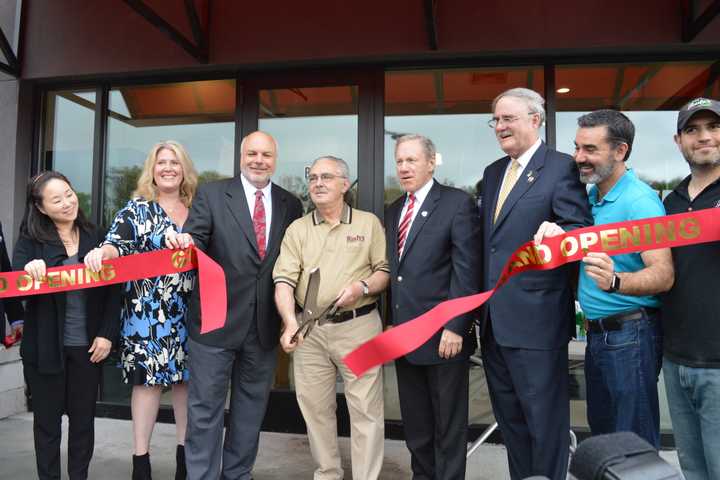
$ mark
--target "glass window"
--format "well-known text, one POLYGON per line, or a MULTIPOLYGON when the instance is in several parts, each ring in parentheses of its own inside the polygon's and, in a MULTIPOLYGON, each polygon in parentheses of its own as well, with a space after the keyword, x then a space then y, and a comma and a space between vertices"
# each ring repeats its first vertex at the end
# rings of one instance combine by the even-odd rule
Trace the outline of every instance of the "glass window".
MULTIPOLYGON (((234 172, 235 111, 236 93, 235 80, 216 80, 155 85, 120 87, 110 90, 104 205, 104 222, 109 225, 117 211, 122 208, 131 196, 147 155, 153 145, 163 140, 176 140, 185 147, 198 172, 201 182, 232 176, 234 172)), ((115 359, 107 362, 103 372, 103 401, 125 403, 129 402, 131 388, 122 383, 120 370, 115 359)), ((171 398, 168 390, 161 400, 163 404, 171 404, 171 398)))
POLYGON ((234 79, 123 87, 110 90, 104 206, 104 221, 110 222, 118 210, 126 203, 134 189, 145 158, 153 145, 163 140, 176 140, 186 148, 200 176, 200 182, 232 176, 234 171, 235 112, 236 94, 234 79))
MULTIPOLYGON (((627 163, 628 167, 633 168, 639 177, 653 187, 664 198, 690 171, 672 138, 676 132, 677 110, 692 99, 701 96, 716 98, 720 95, 720 84, 712 62, 669 62, 665 63, 609 64, 557 66, 556 71, 557 103, 557 145, 559 150, 573 154, 578 116, 590 111, 603 108, 611 108, 623 111, 635 125, 636 132, 632 151, 627 163)), ((661 414, 661 429, 667 433, 671 428, 663 380, 658 385, 661 414)), ((572 424, 587 426, 584 401, 572 401, 572 424)), ((583 385, 579 392, 584 395, 584 376, 579 368, 574 376, 577 384, 583 385)), ((583 348, 581 343, 574 348, 583 348)))
POLYGON ((358 141, 358 86, 335 86, 330 87, 277 89, 260 91, 260 117, 258 123, 259 129, 270 134, 277 140, 279 149, 277 168, 273 180, 281 186, 294 193, 301 199, 306 209, 310 206, 306 177, 306 172, 313 160, 324 155, 331 155, 341 158, 349 164, 351 188, 351 204, 355 205, 357 189, 358 141))
POLYGON ((718 98, 720 94, 720 84, 714 71, 712 62, 672 62, 666 63, 579 65, 560 66, 556 68, 557 104, 557 149, 573 154, 578 116, 596 109, 611 108, 622 110, 635 124, 636 134, 628 166, 634 169, 639 177, 651 185, 664 196, 676 186, 690 171, 674 143, 673 136, 676 132, 677 111, 688 101, 699 96, 718 98))
POLYGON ((525 67, 513 69, 471 69, 405 71, 387 72, 385 82, 385 203, 390 203, 402 193, 396 178, 394 159, 395 139, 404 134, 415 133, 427 136, 435 143, 441 158, 434 177, 442 183, 458 187, 475 194, 475 185, 481 178, 485 167, 505 154, 499 148, 493 131, 487 124, 491 117, 491 102, 500 93, 510 88, 519 87, 530 88, 542 94, 544 90, 544 72, 542 67, 525 67))
MULTIPOLYGON (((414 133, 425 135, 434 142, 441 157, 434 176, 439 182, 460 188, 473 194, 486 166, 505 155, 499 147, 494 132, 486 123, 492 118, 491 101, 505 90, 516 87, 527 87, 544 94, 544 69, 538 66, 505 69, 495 68, 407 71, 387 72, 385 79, 385 130, 384 149, 385 203, 389 204, 402 194, 396 175, 394 157, 395 140, 403 134, 414 133)), ((470 371, 470 424, 492 424, 494 420, 483 370, 480 365, 472 364, 470 371)), ((385 365, 385 418, 397 420, 401 418, 393 363, 385 365)))
POLYGON ((92 192, 94 129, 96 94, 94 90, 82 90, 78 91, 62 91, 48 92, 45 104, 45 124, 42 158, 44 167, 54 169, 66 175, 77 192, 81 207, 88 217, 92 215, 91 196, 92 192))

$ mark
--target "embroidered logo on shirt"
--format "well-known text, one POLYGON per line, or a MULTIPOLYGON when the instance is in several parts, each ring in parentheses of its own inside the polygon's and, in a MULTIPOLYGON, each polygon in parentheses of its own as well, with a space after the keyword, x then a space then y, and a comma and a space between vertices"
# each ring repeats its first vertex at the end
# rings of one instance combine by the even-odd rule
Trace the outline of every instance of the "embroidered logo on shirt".
POLYGON ((346 237, 347 243, 364 242, 365 238, 363 235, 349 235, 346 237))

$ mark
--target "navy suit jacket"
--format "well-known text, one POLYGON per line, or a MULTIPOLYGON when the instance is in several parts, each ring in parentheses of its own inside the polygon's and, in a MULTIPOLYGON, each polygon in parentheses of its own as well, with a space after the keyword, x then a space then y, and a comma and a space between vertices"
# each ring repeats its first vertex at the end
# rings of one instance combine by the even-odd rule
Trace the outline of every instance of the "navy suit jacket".
MULTIPOLYGON (((11 325, 14 321, 24 320, 24 310, 21 301, 19 297, 12 298, 0 299, 0 333, 4 338, 5 334, 5 316, 11 325)), ((2 225, 0 223, 0 271, 4 272, 8 271, 12 271, 12 266, 9 259, 5 240, 2 229, 2 225)))
MULTIPOLYGON (((522 244, 532 239, 542 221, 555 222, 567 231, 593 224, 585 186, 580 182, 578 170, 571 156, 549 149, 543 142, 527 165, 506 200, 495 223, 493 217, 499 192, 510 157, 505 157, 489 165, 484 172, 482 190, 481 215, 483 231, 483 263, 482 290, 488 290, 494 287, 508 258, 522 244)), ((570 336, 570 323, 574 318, 574 300, 570 275, 574 269, 568 266, 546 271, 529 271, 514 276, 488 300, 482 311, 481 333, 485 331, 488 313, 496 342, 505 347, 547 350, 559 348, 568 343, 570 336)))
POLYGON ((198 189, 183 231, 191 234, 196 246, 221 265, 225 273, 228 305, 226 323, 223 328, 204 334, 200 334, 200 307, 199 290, 198 286, 192 291, 187 319, 189 334, 194 341, 207 345, 230 349, 240 348, 253 321, 256 325, 261 346, 268 351, 279 343, 280 329, 280 318, 275 305, 272 272, 286 228, 303 213, 301 203, 294 195, 275 184, 271 187, 272 205, 272 215, 265 258, 260 258, 252 221, 240 175, 233 178, 202 184, 198 189))
MULTIPOLYGON (((402 258, 398 258, 397 240, 400 217, 406 196, 404 195, 388 207, 385 214, 387 236, 387 251, 391 275, 391 318, 394 325, 402 324, 426 312, 442 301, 477 293, 479 288, 480 261, 480 234, 477 207, 473 198, 463 191, 440 184, 434 181, 422 205, 416 206, 418 212, 408 233, 402 258)), ((428 365, 460 360, 464 361, 477 348, 473 327, 475 311, 453 319, 444 327, 464 337, 462 353, 449 360, 440 358, 438 351, 442 330, 417 349, 406 356, 407 361, 415 364, 428 365)))

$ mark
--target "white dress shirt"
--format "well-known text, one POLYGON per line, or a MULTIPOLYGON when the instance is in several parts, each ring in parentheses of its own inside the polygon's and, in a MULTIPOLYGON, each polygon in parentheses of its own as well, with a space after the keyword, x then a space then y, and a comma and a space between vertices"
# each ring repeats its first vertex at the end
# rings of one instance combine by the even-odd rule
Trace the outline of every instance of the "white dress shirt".
MULTIPOLYGON (((539 137, 536 142, 525 152, 516 159, 520 165, 519 169, 517 173, 517 179, 519 179, 532 157, 540 146, 542 141, 539 137)), ((503 178, 503 182, 504 182, 511 165, 512 165, 512 161, 508 163, 503 178)))
MULTIPOLYGON (((433 185, 434 181, 432 178, 430 180, 414 193, 415 197, 415 202, 412 214, 408 228, 408 236, 417 215, 421 210, 422 205, 429 192, 433 185)), ((398 224, 398 228, 405 215, 409 204, 409 192, 405 196, 405 203, 401 212, 398 224)))
POLYGON ((256 191, 261 190, 262 191, 265 214, 266 232, 265 237, 266 243, 266 247, 269 240, 269 236, 272 214, 272 198, 271 194, 272 182, 268 182, 266 186, 261 189, 259 189, 247 180, 243 174, 241 174, 241 179, 249 209, 250 217, 252 220, 254 212, 256 199, 256 191))

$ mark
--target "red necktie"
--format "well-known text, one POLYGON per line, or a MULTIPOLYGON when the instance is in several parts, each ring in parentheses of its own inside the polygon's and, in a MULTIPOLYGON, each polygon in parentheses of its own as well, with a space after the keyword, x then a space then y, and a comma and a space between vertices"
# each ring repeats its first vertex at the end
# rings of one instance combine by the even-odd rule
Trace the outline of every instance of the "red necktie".
POLYGON ((412 218, 414 208, 415 198, 414 194, 410 194, 408 206, 400 224, 398 232, 398 255, 401 256, 403 252, 404 245, 408 234, 412 218))
POLYGON ((263 200, 263 194, 261 190, 257 190, 255 194, 256 199, 253 216, 253 225, 258 247, 260 259, 264 259, 266 252, 266 223, 265 210, 263 200))

